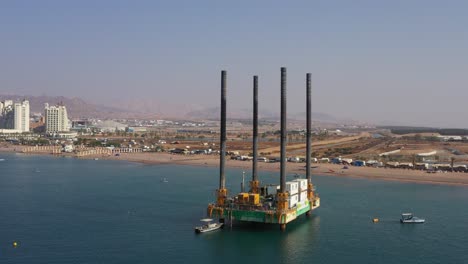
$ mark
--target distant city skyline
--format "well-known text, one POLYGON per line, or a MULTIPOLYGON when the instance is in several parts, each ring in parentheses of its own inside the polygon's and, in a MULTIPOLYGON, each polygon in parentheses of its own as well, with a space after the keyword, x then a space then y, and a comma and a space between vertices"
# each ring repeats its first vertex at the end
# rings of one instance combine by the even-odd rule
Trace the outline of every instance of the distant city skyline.
POLYGON ((400 124, 423 126, 468 128, 467 112, 465 100, 468 96, 468 56, 467 3, 463 1, 395 1, 387 2, 365 1, 237 1, 232 3, 215 1, 140 1, 136 2, 114 1, 40 1, 34 2, 11 1, 0 3, 0 31, 2 35, 0 54, 0 94, 39 95, 79 97, 91 102, 114 106, 140 105, 154 112, 181 112, 219 106, 220 70, 228 70, 228 107, 250 109, 252 100, 252 75, 259 75, 259 96, 260 108, 278 112, 280 67, 285 66, 288 70, 288 112, 296 113, 305 111, 305 73, 312 72, 313 111, 327 113, 339 118, 346 118, 378 124, 400 124))

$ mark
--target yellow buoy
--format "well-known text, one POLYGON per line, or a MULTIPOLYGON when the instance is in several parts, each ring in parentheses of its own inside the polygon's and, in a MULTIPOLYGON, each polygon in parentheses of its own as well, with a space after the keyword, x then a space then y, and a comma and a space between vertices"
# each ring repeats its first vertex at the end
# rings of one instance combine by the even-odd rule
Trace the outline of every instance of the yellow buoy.
POLYGON ((15 247, 15 249, 18 245, 18 244, 15 240, 13 243, 13 247, 15 247))
POLYGON ((379 219, 377 218, 373 218, 373 222, 375 223, 379 222, 379 219))

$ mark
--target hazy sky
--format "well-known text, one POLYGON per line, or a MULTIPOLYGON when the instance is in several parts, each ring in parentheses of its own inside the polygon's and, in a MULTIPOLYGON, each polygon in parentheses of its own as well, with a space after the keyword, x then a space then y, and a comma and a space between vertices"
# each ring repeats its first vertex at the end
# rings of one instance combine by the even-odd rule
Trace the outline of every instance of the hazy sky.
POLYGON ((259 74, 260 107, 279 112, 279 74, 281 65, 288 68, 288 112, 304 112, 305 72, 313 72, 313 110, 338 116, 373 122, 389 121, 417 125, 468 127, 468 58, 468 2, 464 1, 271 1, 192 1, 59 1, 17 1, 0 1, 0 93, 76 96, 109 105, 133 103, 155 104, 160 111, 182 111, 219 105, 220 69, 228 70, 228 107, 249 108, 251 104, 251 89, 252 75, 259 74))

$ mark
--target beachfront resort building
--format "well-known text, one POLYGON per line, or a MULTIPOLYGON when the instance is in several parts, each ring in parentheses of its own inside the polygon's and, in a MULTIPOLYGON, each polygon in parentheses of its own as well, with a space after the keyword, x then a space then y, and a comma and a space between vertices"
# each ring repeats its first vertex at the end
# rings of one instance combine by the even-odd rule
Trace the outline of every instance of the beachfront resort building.
POLYGON ((50 106, 47 102, 45 105, 45 113, 44 115, 45 119, 45 123, 46 133, 66 132, 70 130, 68 117, 66 107, 62 104, 61 104, 54 106, 50 106))
POLYGON ((11 100, 6 100, 0 103, 0 128, 3 128, 3 133, 8 131, 16 133, 29 132, 30 116, 30 108, 28 100, 24 100, 20 102, 14 102, 11 100))

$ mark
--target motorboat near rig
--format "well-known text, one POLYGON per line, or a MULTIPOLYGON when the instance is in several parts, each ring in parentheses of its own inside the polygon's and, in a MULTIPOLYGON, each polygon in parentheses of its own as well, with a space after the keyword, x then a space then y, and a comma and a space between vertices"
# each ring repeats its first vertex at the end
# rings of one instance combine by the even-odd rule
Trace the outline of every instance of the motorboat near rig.
POLYGON ((195 232, 198 233, 203 233, 212 231, 217 230, 223 227, 223 223, 219 223, 213 222, 213 219, 207 218, 199 220, 203 223, 201 226, 196 226, 195 228, 195 232))
POLYGON ((320 199, 311 181, 311 73, 306 73, 306 102, 307 106, 306 131, 306 178, 286 182, 286 149, 287 139, 286 116, 286 68, 282 67, 281 72, 281 146, 280 185, 261 185, 257 175, 258 143, 258 76, 253 76, 253 148, 252 179, 249 185, 249 190, 229 197, 225 182, 226 129, 226 71, 221 71, 221 114, 220 153, 220 177, 219 188, 216 192, 216 202, 209 204, 207 210, 208 216, 218 218, 222 224, 226 221, 253 222, 268 224, 278 224, 281 230, 285 229, 287 224, 302 215, 310 215, 312 211, 320 206, 320 199))
POLYGON ((414 217, 412 213, 403 213, 401 216, 400 222, 403 223, 424 223, 425 221, 426 220, 421 218, 415 217, 414 217))

